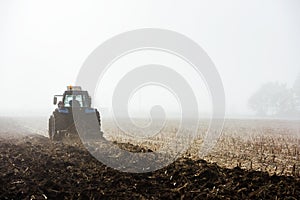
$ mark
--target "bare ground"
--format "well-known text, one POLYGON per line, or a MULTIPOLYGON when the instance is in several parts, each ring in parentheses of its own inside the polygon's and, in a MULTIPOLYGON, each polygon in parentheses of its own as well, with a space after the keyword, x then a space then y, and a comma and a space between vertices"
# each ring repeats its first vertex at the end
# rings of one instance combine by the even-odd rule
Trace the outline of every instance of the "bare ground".
MULTIPOLYGON (((0 133, 0 199, 103 199, 107 198, 118 199, 298 199, 300 196, 300 182, 299 178, 275 175, 271 176, 267 173, 263 172, 244 170, 237 167, 232 169, 222 168, 214 164, 210 164, 203 160, 192 160, 188 158, 181 158, 172 164, 160 170, 149 173, 139 174, 123 173, 108 167, 104 165, 91 156, 88 151, 78 146, 73 146, 61 143, 53 143, 46 137, 38 135, 34 135, 14 134, 14 137, 7 137, 8 131, 0 133)), ((124 148, 133 151, 148 151, 140 147, 129 144, 118 144, 124 148)))

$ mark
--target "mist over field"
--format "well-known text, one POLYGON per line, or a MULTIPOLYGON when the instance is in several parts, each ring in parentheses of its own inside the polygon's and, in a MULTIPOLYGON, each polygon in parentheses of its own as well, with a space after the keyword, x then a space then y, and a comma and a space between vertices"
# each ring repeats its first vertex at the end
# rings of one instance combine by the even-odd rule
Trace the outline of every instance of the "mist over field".
MULTIPOLYGON (((300 58, 298 54, 300 48, 299 1, 254 1, 242 2, 233 0, 228 2, 218 1, 203 2, 199 1, 192 1, 188 3, 178 1, 150 2, 133 1, 129 3, 120 1, 106 2, 81 3, 72 1, 44 3, 37 1, 24 2, 12 1, 1 1, 0 6, 1 17, 0 22, 0 51, 1 55, 0 64, 0 90, 5 92, 0 105, 0 116, 31 116, 35 115, 48 116, 54 108, 52 100, 54 94, 62 94, 67 85, 73 85, 81 66, 91 51, 107 39, 122 32, 145 27, 152 27, 169 29, 184 34, 199 44, 204 49, 215 64, 223 82, 226 98, 226 116, 234 118, 264 116, 248 104, 249 100, 264 84, 273 83, 286 84, 287 89, 293 88, 299 74, 300 58)), ((147 52, 146 54, 136 53, 116 63, 107 74, 104 83, 99 83, 97 94, 94 98, 94 105, 100 109, 104 114, 111 112, 111 95, 117 81, 134 66, 141 64, 156 63, 164 62, 183 75, 189 81, 198 99, 199 111, 205 116, 210 116, 211 111, 210 96, 202 79, 196 77, 186 64, 180 62, 177 58, 163 54, 147 52)), ((132 98, 130 109, 135 116, 147 116, 152 105, 160 103, 170 115, 178 115, 178 104, 171 94, 158 88, 149 87, 137 92, 132 98)), ((295 118, 295 114, 290 114, 270 116, 277 118, 295 118)), ((278 108, 270 108, 269 114, 278 108)), ((278 94, 287 98, 287 93, 278 94)), ((258 104, 264 104, 259 99, 258 104)))

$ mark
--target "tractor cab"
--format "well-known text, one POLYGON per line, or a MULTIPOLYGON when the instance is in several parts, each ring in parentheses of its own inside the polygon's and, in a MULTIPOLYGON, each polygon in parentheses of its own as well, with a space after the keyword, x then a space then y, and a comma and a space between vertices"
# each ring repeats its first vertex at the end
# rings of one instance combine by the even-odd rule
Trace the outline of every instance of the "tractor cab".
POLYGON ((56 95, 55 94, 53 102, 56 106, 58 97, 62 98, 60 102, 63 107, 69 108, 73 107, 80 108, 90 108, 91 106, 91 97, 89 96, 87 91, 83 91, 80 86, 68 86, 66 91, 65 91, 63 95, 56 95))

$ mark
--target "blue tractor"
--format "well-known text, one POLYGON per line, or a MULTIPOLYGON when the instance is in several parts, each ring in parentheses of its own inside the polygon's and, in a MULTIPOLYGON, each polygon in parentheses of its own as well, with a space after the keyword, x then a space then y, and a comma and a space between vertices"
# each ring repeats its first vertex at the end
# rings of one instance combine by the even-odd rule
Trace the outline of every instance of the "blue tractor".
POLYGON ((78 137, 80 132, 80 137, 88 137, 93 136, 102 137, 100 114, 98 110, 91 107, 91 98, 87 91, 82 90, 80 86, 68 86, 66 91, 61 95, 55 95, 53 100, 53 104, 58 106, 53 112, 49 119, 49 127, 48 131, 50 139, 56 141, 60 141, 65 138, 74 137, 78 137), (57 102, 59 97, 62 101, 57 102))

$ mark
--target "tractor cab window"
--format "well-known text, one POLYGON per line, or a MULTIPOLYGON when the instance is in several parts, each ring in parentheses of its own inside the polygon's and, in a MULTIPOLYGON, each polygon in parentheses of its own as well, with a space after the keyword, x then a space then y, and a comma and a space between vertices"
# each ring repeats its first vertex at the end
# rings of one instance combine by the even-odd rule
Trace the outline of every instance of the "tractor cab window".
POLYGON ((87 99, 85 95, 77 94, 79 95, 69 94, 71 95, 66 95, 64 99, 64 106, 67 107, 73 107, 71 106, 78 107, 86 107, 88 106, 87 99))

